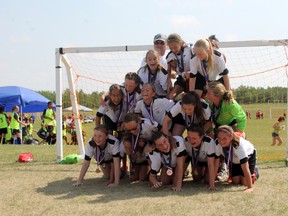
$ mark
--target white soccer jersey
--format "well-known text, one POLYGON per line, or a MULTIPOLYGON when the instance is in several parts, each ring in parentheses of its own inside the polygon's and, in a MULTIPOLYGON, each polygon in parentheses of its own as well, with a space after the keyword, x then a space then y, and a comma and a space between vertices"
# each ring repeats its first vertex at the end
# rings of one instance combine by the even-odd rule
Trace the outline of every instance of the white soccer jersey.
POLYGON ((90 139, 86 145, 85 150, 85 159, 90 161, 93 156, 97 162, 97 164, 100 164, 110 162, 113 160, 113 157, 120 156, 120 152, 119 141, 114 136, 110 135, 108 135, 108 137, 106 141, 106 144, 105 149, 100 149, 92 139, 93 138, 90 139))
POLYGON ((134 110, 137 102, 142 98, 140 94, 141 93, 135 92, 131 94, 127 94, 126 90, 125 89, 125 84, 124 84, 120 86, 123 93, 123 101, 125 113, 133 113, 134 110))
POLYGON ((109 101, 106 102, 106 106, 100 106, 97 111, 96 115, 101 118, 101 117, 105 115, 106 116, 110 118, 112 122, 117 123, 122 122, 125 116, 126 112, 125 110, 123 100, 114 110, 113 108, 109 106, 109 101))
MULTIPOLYGON (((231 158, 231 151, 233 152, 232 161, 233 164, 240 164, 247 161, 251 156, 254 152, 255 149, 253 145, 249 141, 244 139, 241 136, 240 139, 239 146, 235 147, 234 146, 228 150, 228 154, 225 155, 231 158)), ((222 155, 225 157, 224 151, 222 147, 221 147, 219 143, 216 148, 216 156, 218 156, 222 155)), ((216 142, 218 142, 217 140, 216 142)))
MULTIPOLYGON (((160 59, 160 63, 165 70, 167 70, 168 67, 165 55, 163 56, 161 56, 160 59)), ((147 65, 146 58, 144 57, 141 63, 140 67, 143 67, 147 65)))
POLYGON ((151 119, 151 121, 156 121, 158 124, 162 125, 164 117, 165 117, 167 111, 168 112, 175 104, 176 103, 172 100, 168 100, 167 98, 154 98, 149 106, 145 105, 145 104, 143 100, 138 101, 135 108, 134 112, 137 114, 140 114, 145 118, 151 119))
MULTIPOLYGON (((228 73, 223 57, 221 57, 221 53, 217 51, 214 51, 214 65, 213 70, 208 73, 208 80, 211 81, 219 80, 223 75, 219 75, 225 71, 228 73)), ((196 56, 197 55, 193 56, 190 62, 190 73, 191 73, 196 76, 197 73, 199 72, 203 77, 207 77, 206 64, 207 63, 202 61, 196 56)))
MULTIPOLYGON (((188 126, 193 123, 194 124, 195 124, 199 123, 196 115, 195 114, 190 118, 188 118, 183 109, 181 103, 181 101, 179 101, 171 108, 167 115, 171 118, 173 118, 180 114, 182 115, 183 119, 186 123, 186 126, 188 126)), ((211 116, 211 110, 208 104, 205 100, 201 98, 200 100, 202 104, 204 118, 206 121, 210 120, 211 116)))
POLYGON ((157 122, 153 122, 153 124, 149 119, 145 118, 141 118, 141 126, 140 137, 146 140, 147 141, 151 141, 152 132, 154 131, 158 131, 159 129, 159 124, 157 122))
POLYGON ((200 148, 193 148, 191 144, 187 141, 189 140, 185 140, 186 149, 188 154, 192 159, 193 163, 200 162, 207 162, 207 157, 215 157, 216 144, 214 140, 208 136, 205 135, 202 140, 201 145, 200 143, 200 148))
POLYGON ((150 69, 147 67, 149 66, 145 66, 141 68, 137 72, 143 83, 143 84, 147 83, 151 83, 155 86, 156 90, 156 94, 159 96, 166 97, 167 93, 167 80, 168 72, 163 68, 162 70, 158 71, 157 71, 155 75, 151 74, 150 69))
POLYGON ((192 55, 192 51, 190 45, 186 46, 185 46, 182 48, 180 53, 176 55, 170 51, 167 55, 166 58, 167 63, 168 63, 172 60, 176 60, 177 61, 177 65, 176 69, 177 75, 182 75, 183 71, 184 72, 190 71, 190 62, 192 55))
POLYGON ((173 137, 176 141, 176 148, 172 148, 170 152, 171 153, 166 154, 162 153, 157 150, 153 150, 149 155, 149 159, 151 160, 151 169, 152 173, 157 173, 159 172, 162 165, 165 166, 172 167, 170 168, 175 168, 177 164, 177 157, 184 156, 188 155, 187 154, 184 139, 180 136, 173 136, 173 137))

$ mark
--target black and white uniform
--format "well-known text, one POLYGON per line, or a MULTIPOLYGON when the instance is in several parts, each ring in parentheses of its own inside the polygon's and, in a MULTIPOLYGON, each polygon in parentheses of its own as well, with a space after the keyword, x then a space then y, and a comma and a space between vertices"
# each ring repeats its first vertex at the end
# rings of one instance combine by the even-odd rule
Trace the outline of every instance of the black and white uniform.
POLYGON ((123 99, 125 114, 128 113, 133 113, 134 110, 137 102, 142 98, 139 92, 135 92, 135 90, 132 94, 128 94, 125 88, 125 84, 124 84, 120 86, 123 93, 123 99))
POLYGON ((108 135, 108 137, 106 141, 106 144, 104 149, 100 149, 100 147, 96 145, 92 138, 90 139, 86 145, 85 150, 85 160, 87 160, 89 161, 94 157, 98 165, 106 164, 114 162, 113 161, 113 157, 120 157, 120 148, 118 139, 111 135, 108 135))
POLYGON ((173 137, 176 141, 176 148, 171 148, 170 152, 166 154, 161 152, 156 149, 155 149, 149 154, 149 158, 151 161, 151 171, 149 171, 153 174, 157 174, 160 170, 162 166, 162 165, 167 167, 168 168, 175 168, 177 165, 177 158, 180 157, 185 156, 188 154, 187 153, 184 140, 181 136, 173 136, 173 137))
MULTIPOLYGON (((186 127, 190 126, 192 124, 196 124, 200 123, 197 117, 194 113, 193 116, 187 116, 183 110, 181 101, 179 101, 173 106, 167 114, 170 119, 174 119, 175 120, 174 123, 182 125, 186 127)), ((211 119, 211 110, 208 104, 204 99, 200 99, 202 105, 204 118, 207 122, 208 121, 211 119)))
POLYGON ((153 75, 148 65, 145 66, 140 68, 137 73, 141 79, 143 83, 144 84, 148 83, 152 83, 155 87, 156 89, 156 93, 158 97, 162 97, 162 98, 167 96, 167 80, 168 72, 163 68, 159 71, 158 71, 153 75))
MULTIPOLYGON (((149 142, 150 141, 151 141, 152 132, 155 131, 157 131, 161 129, 161 125, 156 122, 154 122, 152 123, 149 119, 145 118, 141 118, 141 122, 140 129, 139 134, 140 132, 140 137, 144 139, 144 140, 149 142)), ((134 134, 133 136, 135 136, 134 134)))
POLYGON ((137 114, 141 114, 144 118, 150 119, 151 123, 152 122, 156 121, 158 124, 162 125, 164 117, 165 117, 167 111, 168 112, 175 104, 176 103, 172 100, 168 100, 167 98, 153 98, 153 99, 150 105, 148 106, 145 104, 143 100, 138 101, 135 108, 134 112, 137 114))
POLYGON ((252 176, 254 173, 256 162, 256 150, 254 146, 249 141, 244 139, 241 136, 240 139, 239 145, 236 145, 232 143, 229 148, 222 148, 220 144, 219 144, 217 139, 216 141, 216 155, 217 159, 221 155, 222 155, 226 158, 228 162, 227 166, 229 167, 231 175, 231 177, 236 176, 244 176, 241 166, 241 164, 243 164, 247 162, 249 163, 249 168, 252 176), (231 171, 232 168, 232 173, 231 171))
MULTIPOLYGON (((166 71, 168 67, 165 55, 164 56, 160 56, 160 63, 162 67, 163 67, 166 71)), ((144 57, 141 63, 140 67, 144 67, 146 64, 147 66, 146 57, 144 57)))
POLYGON ((122 100, 118 106, 114 109, 113 108, 109 106, 109 101, 106 101, 106 106, 100 106, 96 114, 97 117, 102 118, 103 116, 103 121, 106 126, 107 126, 109 130, 112 130, 116 131, 118 126, 119 125, 120 125, 124 118, 126 114, 123 100, 122 100))
POLYGON ((183 72, 190 72, 190 61, 193 54, 192 55, 192 50, 190 44, 188 45, 184 45, 181 49, 180 54, 179 52, 176 56, 171 50, 168 54, 167 53, 166 60, 168 64, 171 60, 175 60, 177 61, 176 72, 178 76, 174 85, 179 85, 186 91, 190 90, 186 88, 186 80, 184 76, 183 72))
POLYGON ((227 68, 224 60, 221 53, 218 51, 214 50, 214 56, 213 54, 214 60, 214 65, 212 71, 206 71, 207 66, 207 62, 206 61, 202 61, 195 55, 192 56, 190 63, 190 77, 196 77, 195 88, 196 89, 198 89, 203 90, 203 89, 207 82, 212 81, 219 81, 223 84, 224 84, 223 75, 227 75, 229 72, 227 68))
POLYGON ((208 166, 207 162, 207 158, 210 157, 215 157, 216 145, 214 139, 210 138, 211 137, 205 135, 202 140, 199 148, 195 148, 191 146, 191 145, 186 138, 185 141, 185 142, 187 153, 189 157, 187 157, 186 162, 191 161, 193 166, 208 166))

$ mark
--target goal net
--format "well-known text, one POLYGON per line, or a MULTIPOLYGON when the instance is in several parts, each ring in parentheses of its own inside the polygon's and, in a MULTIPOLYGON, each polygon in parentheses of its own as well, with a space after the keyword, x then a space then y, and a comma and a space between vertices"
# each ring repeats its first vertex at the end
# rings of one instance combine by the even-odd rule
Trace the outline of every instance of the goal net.
MULTIPOLYGON (((110 85, 116 83, 120 84, 124 82, 124 77, 127 72, 137 72, 146 53, 149 49, 153 49, 153 46, 147 45, 142 46, 97 47, 83 48, 79 47, 69 48, 62 48, 56 49, 56 60, 57 124, 57 161, 61 160, 63 156, 70 152, 63 143, 61 135, 62 133, 62 114, 67 115, 74 115, 77 130, 78 146, 79 155, 84 155, 84 148, 83 139, 80 128, 80 114, 85 119, 91 119, 95 116, 99 103, 101 94, 108 91, 110 85), (95 112, 89 113, 79 110, 78 104, 91 108, 95 112), (62 109, 71 106, 73 108, 71 113, 62 113, 62 109)), ((262 40, 260 41, 246 41, 220 42, 220 51, 224 53, 227 60, 226 64, 229 71, 231 85, 235 98, 243 107, 247 114, 247 124, 246 133, 249 140, 256 145, 270 146, 272 139, 271 135, 272 131, 272 126, 278 118, 284 112, 276 112, 275 106, 287 109, 287 86, 288 40, 262 40), (256 119, 257 111, 263 112, 263 119, 256 119)), ((287 158, 288 152, 286 143, 286 156, 284 149, 280 154, 275 155, 264 152, 262 154, 267 156, 260 157, 262 152, 258 152, 260 159, 268 162, 279 159, 280 155, 283 159, 287 158)), ((92 135, 94 123, 87 123, 82 126, 86 132, 88 140, 92 135)), ((284 139, 287 144, 287 131, 284 139)))

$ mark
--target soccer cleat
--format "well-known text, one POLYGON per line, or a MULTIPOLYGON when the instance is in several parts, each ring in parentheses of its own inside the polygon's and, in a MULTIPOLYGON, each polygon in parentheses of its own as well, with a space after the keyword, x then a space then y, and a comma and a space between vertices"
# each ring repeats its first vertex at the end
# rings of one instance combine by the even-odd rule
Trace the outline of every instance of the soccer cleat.
POLYGON ((217 180, 221 181, 219 182, 223 182, 227 181, 228 177, 228 170, 226 169, 221 169, 217 176, 217 180))

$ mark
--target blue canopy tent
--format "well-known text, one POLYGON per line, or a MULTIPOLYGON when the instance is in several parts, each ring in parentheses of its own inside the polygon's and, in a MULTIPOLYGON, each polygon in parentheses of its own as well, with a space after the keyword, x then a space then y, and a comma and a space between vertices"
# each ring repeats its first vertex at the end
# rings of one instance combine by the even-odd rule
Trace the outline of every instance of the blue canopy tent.
POLYGON ((4 111, 9 112, 11 112, 13 106, 18 105, 20 108, 21 112, 26 113, 38 112, 42 112, 47 108, 47 104, 49 101, 47 98, 36 92, 32 90, 25 88, 17 86, 2 86, 4 87, 0 87, 0 105, 4 107, 4 111))

